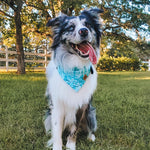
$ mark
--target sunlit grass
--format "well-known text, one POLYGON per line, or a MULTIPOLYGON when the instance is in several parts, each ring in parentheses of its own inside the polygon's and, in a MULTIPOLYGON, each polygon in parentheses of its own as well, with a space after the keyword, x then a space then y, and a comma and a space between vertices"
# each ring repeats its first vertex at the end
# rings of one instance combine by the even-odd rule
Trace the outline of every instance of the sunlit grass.
MULTIPOLYGON (((99 73, 98 80, 98 86, 96 91, 94 95, 94 101, 93 103, 97 110, 98 129, 96 133, 96 140, 94 143, 87 140, 85 135, 79 134, 77 141, 77 150, 150 150, 150 78, 150 72, 122 72, 106 73, 102 72, 104 73, 99 73)), ((47 103, 44 98, 45 91, 47 82, 44 73, 27 73, 26 75, 6 74, 2 73, 4 74, 0 74, 0 150, 47 150, 45 144, 49 138, 46 135, 44 130, 43 121, 44 110, 46 109, 47 103)))

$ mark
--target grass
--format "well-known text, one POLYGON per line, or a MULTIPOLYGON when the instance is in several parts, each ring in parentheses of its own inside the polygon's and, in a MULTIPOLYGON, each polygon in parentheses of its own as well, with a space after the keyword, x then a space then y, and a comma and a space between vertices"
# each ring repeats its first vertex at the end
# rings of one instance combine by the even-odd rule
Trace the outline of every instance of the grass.
MULTIPOLYGON (((94 95, 94 100, 93 105, 97 107, 97 111, 98 129, 96 133, 97 140, 94 143, 87 140, 85 136, 80 134, 77 140, 77 150, 150 150, 150 72, 115 72, 113 73, 99 73, 98 80, 98 86, 96 91, 94 95)), ((47 104, 44 98, 45 89, 47 84, 44 73, 28 73, 24 75, 19 76, 15 74, 8 74, 0 74, 0 150, 47 150, 45 144, 49 138, 45 133, 42 118, 43 120, 44 111, 47 106, 47 104)))

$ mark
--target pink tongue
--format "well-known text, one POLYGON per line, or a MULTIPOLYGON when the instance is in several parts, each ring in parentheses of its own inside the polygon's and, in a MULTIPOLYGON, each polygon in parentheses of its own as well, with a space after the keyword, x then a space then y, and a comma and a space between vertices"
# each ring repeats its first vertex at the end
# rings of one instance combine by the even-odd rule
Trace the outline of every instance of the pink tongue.
POLYGON ((81 52, 82 50, 82 53, 87 53, 89 50, 89 58, 92 63, 92 64, 96 64, 97 63, 97 59, 95 51, 93 47, 88 43, 81 43, 83 44, 79 44, 78 47, 81 52))

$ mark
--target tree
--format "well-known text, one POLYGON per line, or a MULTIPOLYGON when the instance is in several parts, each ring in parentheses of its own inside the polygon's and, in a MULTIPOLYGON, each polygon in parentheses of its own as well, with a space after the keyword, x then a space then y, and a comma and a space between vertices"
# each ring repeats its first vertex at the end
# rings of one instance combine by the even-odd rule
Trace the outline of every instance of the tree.
POLYGON ((0 2, 2 5, 0 11, 1 30, 5 41, 12 42, 16 37, 16 49, 18 40, 18 47, 21 52, 17 55, 21 54, 22 56, 20 61, 24 59, 22 47, 26 50, 34 49, 38 48, 41 43, 43 43, 47 36, 51 37, 51 33, 50 29, 45 26, 47 21, 52 18, 57 16, 60 12, 66 13, 68 16, 73 14, 78 15, 83 8, 90 7, 98 7, 104 9, 104 13, 102 15, 104 22, 102 42, 101 46, 102 50, 101 54, 107 53, 109 55, 115 57, 121 56, 134 57, 135 55, 139 57, 143 57, 146 55, 150 55, 149 51, 150 47, 149 43, 146 40, 146 35, 150 34, 150 15, 145 10, 145 6, 149 6, 149 0, 135 0, 131 1, 119 0, 93 0, 95 1, 87 0, 34 0, 0 0, 0 2), (134 37, 129 35, 134 32, 134 37), (16 33, 14 33, 14 26, 16 28, 16 33), (19 34, 18 38, 13 35, 19 34), (22 28, 22 39, 21 37, 21 26, 22 28), (20 26, 16 23, 20 22, 20 26), (9 29, 5 27, 9 25, 9 29), (19 26, 20 30, 17 30, 19 26), (23 39, 23 42, 20 41, 23 39), (23 43, 23 46, 20 44, 23 43), (16 16, 16 20, 14 19, 16 16), (11 39, 11 41, 7 41, 11 39))
POLYGON ((149 48, 150 51, 150 46, 146 40, 145 40, 150 33, 150 15, 149 13, 145 11, 145 7, 149 5, 149 0, 140 0, 142 1, 135 0, 131 1, 119 0, 102 0, 101 4, 104 9, 105 14, 104 12, 103 18, 105 23, 104 30, 104 35, 107 36, 107 39, 110 46, 109 55, 115 56, 114 55, 114 53, 117 57, 119 55, 132 56, 130 55, 135 56, 142 57, 145 55, 140 55, 140 53, 144 53, 150 57, 150 53, 146 53, 149 48))
POLYGON ((5 14, 5 16, 7 16, 13 19, 14 19, 16 32, 15 34, 16 36, 16 46, 17 56, 18 54, 17 59, 17 65, 18 63, 17 68, 18 66, 17 73, 20 74, 25 74, 25 67, 24 58, 23 43, 22 33, 22 29, 21 14, 20 15, 23 3, 23 1, 21 0, 1 0, 2 3, 7 5, 14 11, 13 16, 10 15, 5 12, 4 13, 1 9, 1 13, 5 14))
POLYGON ((41 38, 46 39, 42 37, 45 32, 46 28, 45 27, 46 21, 47 19, 47 22, 50 17, 49 13, 47 12, 47 8, 45 4, 42 0, 34 1, 35 2, 28 0, 0 0, 1 5, 2 4, 0 12, 1 27, 2 26, 1 30, 3 34, 5 41, 10 42, 12 45, 14 41, 14 37, 16 40, 16 45, 15 43, 17 54, 17 68, 18 66, 17 73, 20 74, 24 74, 25 72, 24 52, 23 44, 25 48, 27 44, 29 44, 34 38, 34 42, 31 43, 35 45, 35 40, 39 45, 39 41, 42 41, 41 38), (37 11, 38 9, 38 14, 31 9, 29 8, 36 8, 37 11), (14 26, 16 30, 14 34, 14 26), (8 29, 6 29, 6 26, 8 26, 8 29), (23 35, 22 32, 22 27, 23 29, 23 35), (44 19, 42 19, 43 17, 44 14, 44 19), (36 37, 39 36, 40 34, 40 37, 36 37))

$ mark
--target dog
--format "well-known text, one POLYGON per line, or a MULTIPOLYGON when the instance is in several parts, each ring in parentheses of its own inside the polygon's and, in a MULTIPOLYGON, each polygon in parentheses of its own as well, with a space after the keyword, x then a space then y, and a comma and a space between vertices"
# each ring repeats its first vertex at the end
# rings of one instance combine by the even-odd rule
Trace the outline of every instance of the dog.
POLYGON ((62 15, 48 21, 47 26, 52 27, 53 35, 53 42, 51 47, 52 51, 52 55, 51 60, 47 67, 46 71, 46 75, 48 82, 46 93, 49 101, 49 110, 47 116, 45 120, 45 124, 46 132, 51 131, 52 133, 52 137, 47 144, 49 148, 52 144, 52 150, 62 150, 62 135, 63 131, 67 128, 69 132, 67 139, 66 148, 72 150, 76 150, 76 137, 78 132, 82 129, 88 132, 88 138, 94 141, 95 137, 94 133, 97 129, 96 112, 95 108, 92 105, 92 96, 96 88, 97 84, 97 74, 95 66, 100 56, 99 51, 100 41, 102 32, 101 29, 100 15, 98 15, 104 11, 95 7, 94 9, 85 10, 81 12, 80 16, 72 16, 62 15))

